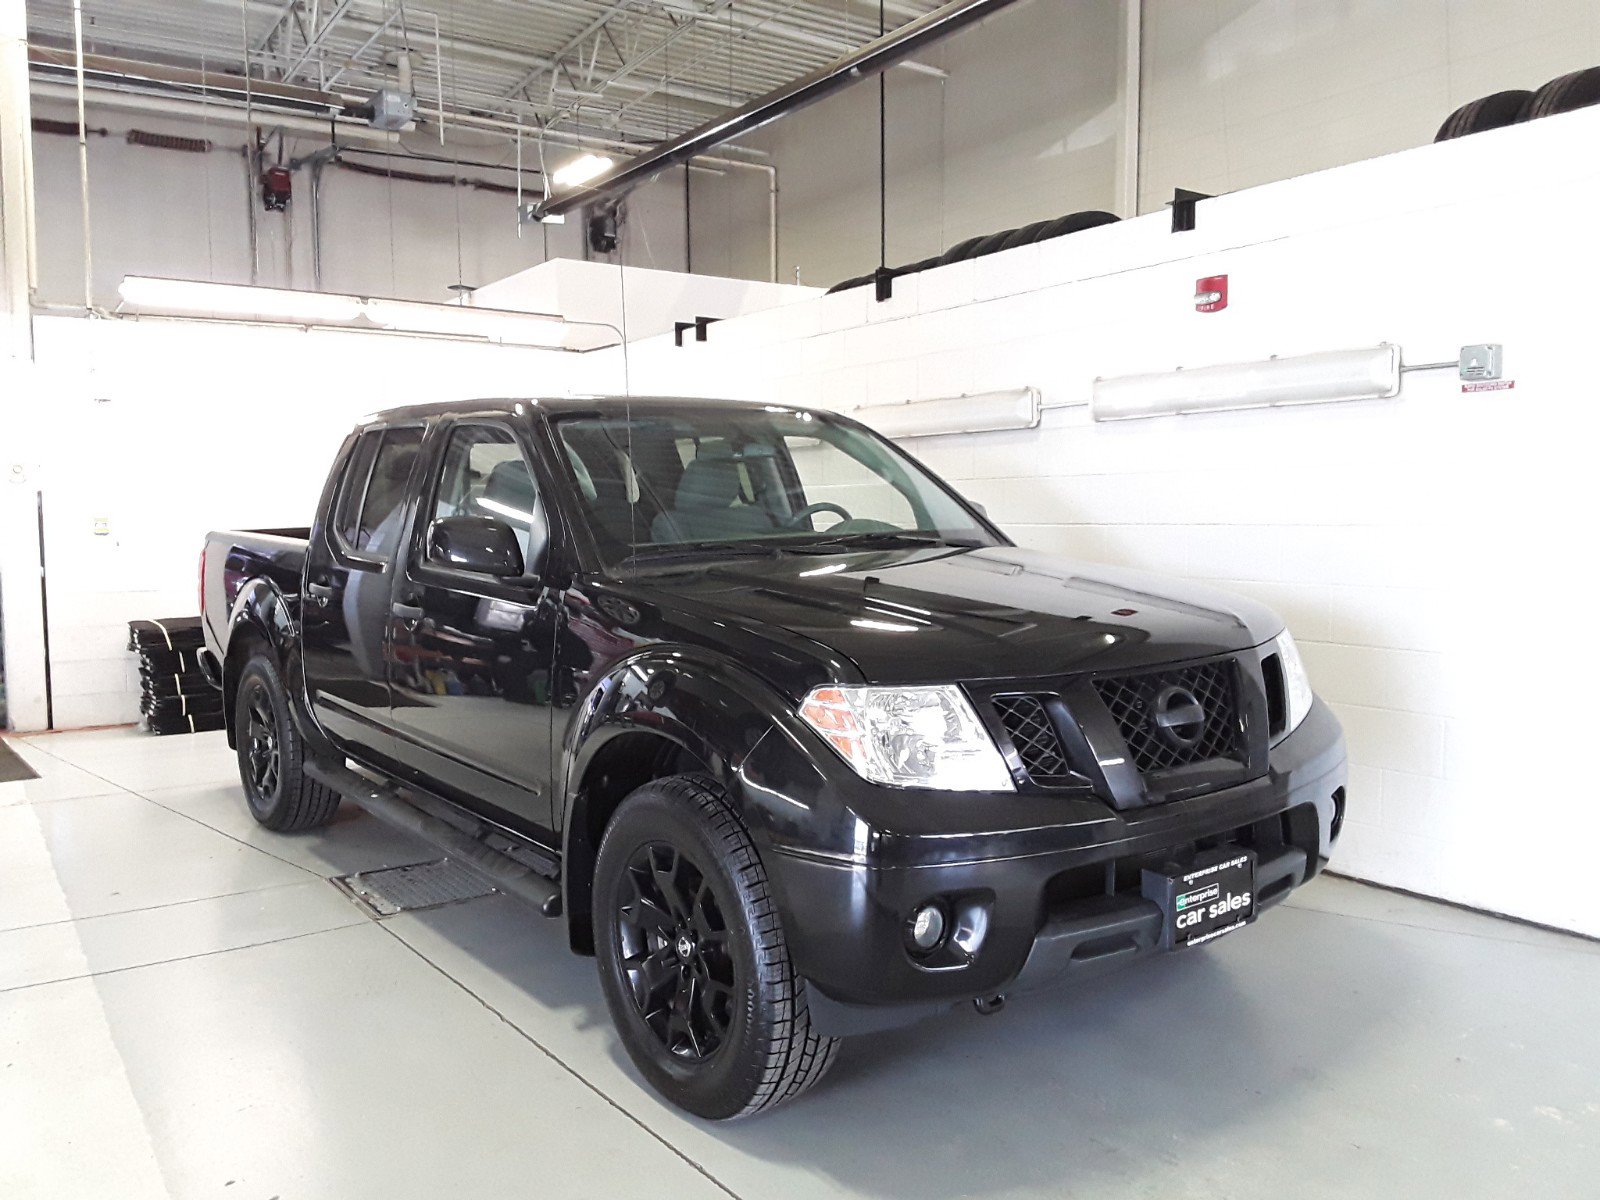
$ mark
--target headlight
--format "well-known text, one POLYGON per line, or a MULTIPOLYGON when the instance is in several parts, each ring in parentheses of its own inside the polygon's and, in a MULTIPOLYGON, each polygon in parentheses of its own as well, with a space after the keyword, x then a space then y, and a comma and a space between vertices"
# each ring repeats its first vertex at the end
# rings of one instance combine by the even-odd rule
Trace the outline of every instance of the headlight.
POLYGON ((1292 636, 1286 629, 1272 643, 1282 668, 1285 686, 1286 718, 1286 733, 1294 730, 1309 712, 1313 699, 1313 693, 1304 665, 1292 636))
POLYGON ((892 786, 975 791, 1015 791, 1015 787, 1007 765, 959 688, 949 685, 895 688, 868 686, 827 686, 814 689, 799 707, 799 715, 833 747, 861 777, 873 782, 892 786))

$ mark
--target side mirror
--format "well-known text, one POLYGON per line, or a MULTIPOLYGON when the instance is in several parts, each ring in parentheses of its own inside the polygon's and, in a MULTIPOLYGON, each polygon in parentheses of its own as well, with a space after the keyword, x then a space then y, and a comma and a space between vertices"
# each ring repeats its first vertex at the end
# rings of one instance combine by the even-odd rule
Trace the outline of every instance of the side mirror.
POLYGON ((524 570, 522 551, 516 534, 506 522, 492 517, 468 516, 451 516, 434 520, 428 530, 428 558, 452 568, 499 577, 521 576, 524 570))

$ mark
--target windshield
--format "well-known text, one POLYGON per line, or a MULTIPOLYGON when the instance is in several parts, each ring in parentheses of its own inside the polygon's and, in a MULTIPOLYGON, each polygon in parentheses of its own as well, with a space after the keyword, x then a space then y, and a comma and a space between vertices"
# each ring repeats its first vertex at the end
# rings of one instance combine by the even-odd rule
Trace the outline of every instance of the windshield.
POLYGON ((721 409, 677 413, 637 412, 629 416, 564 418, 556 426, 597 542, 610 563, 702 549, 709 553, 772 552, 818 544, 866 546, 925 543, 976 546, 998 542, 950 492, 880 436, 824 416, 751 406, 748 411, 721 409))

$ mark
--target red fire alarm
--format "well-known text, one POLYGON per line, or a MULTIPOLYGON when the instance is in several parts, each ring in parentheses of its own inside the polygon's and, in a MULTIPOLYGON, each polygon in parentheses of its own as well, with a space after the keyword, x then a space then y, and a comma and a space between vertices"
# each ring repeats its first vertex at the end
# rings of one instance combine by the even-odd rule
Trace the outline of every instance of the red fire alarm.
POLYGON ((1218 275, 1197 280, 1194 298, 1195 307, 1198 312, 1215 312, 1226 308, 1228 304, 1228 275, 1218 275))

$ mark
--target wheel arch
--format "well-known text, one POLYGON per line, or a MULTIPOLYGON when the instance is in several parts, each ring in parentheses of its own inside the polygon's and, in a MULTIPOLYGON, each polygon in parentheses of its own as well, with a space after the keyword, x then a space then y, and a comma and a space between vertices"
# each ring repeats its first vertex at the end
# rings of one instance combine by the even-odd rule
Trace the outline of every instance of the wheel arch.
POLYGON ((223 699, 224 724, 228 745, 235 747, 234 716, 240 677, 249 660, 258 649, 264 649, 274 661, 289 697, 291 714, 303 736, 307 732, 300 694, 292 684, 295 646, 295 617, 288 600, 274 583, 258 576, 247 582, 236 596, 230 614, 220 674, 223 699))
POLYGON ((740 777, 741 765, 774 724, 783 700, 756 678, 732 662, 678 653, 645 653, 617 663, 583 700, 569 727, 563 759, 569 764, 563 798, 562 849, 563 899, 571 948, 581 954, 593 954, 592 895, 595 862, 602 836, 613 814, 629 793, 650 780, 690 772, 702 773, 721 785, 759 846, 763 821, 749 809, 740 777))

